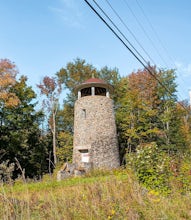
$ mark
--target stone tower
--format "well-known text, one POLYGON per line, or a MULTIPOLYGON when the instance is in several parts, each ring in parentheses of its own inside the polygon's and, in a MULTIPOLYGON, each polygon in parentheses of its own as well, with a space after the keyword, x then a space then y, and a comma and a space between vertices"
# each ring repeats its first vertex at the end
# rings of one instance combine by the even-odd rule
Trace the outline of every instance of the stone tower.
POLYGON ((78 99, 75 103, 74 120, 74 133, 73 156, 73 162, 77 167, 90 168, 115 168, 120 166, 118 145, 117 138, 115 120, 114 112, 113 107, 113 102, 110 98, 110 95, 113 91, 113 87, 102 80, 95 78, 91 78, 76 87, 74 91, 78 95, 78 99))

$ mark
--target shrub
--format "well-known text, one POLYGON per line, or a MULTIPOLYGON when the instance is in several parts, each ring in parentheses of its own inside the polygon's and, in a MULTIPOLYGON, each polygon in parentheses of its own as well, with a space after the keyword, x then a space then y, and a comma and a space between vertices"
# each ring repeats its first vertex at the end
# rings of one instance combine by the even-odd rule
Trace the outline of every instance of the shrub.
POLYGON ((9 160, 5 161, 3 161, 0 165, 0 181, 5 182, 10 182, 11 180, 12 175, 15 168, 15 164, 13 163, 9 163, 9 160))
POLYGON ((146 188, 153 190, 155 190, 162 193, 167 193, 170 191, 169 182, 170 175, 169 162, 170 161, 168 156, 163 151, 159 149, 155 143, 150 143, 148 144, 143 146, 139 146, 137 147, 137 151, 134 153, 129 153, 127 156, 127 162, 130 166, 134 170, 136 175, 138 178, 139 182, 143 184, 146 188))
MULTIPOLYGON (((191 158, 191 154, 189 153, 182 155, 177 159, 173 161, 173 164, 176 169, 177 170, 173 170, 173 174, 171 177, 171 184, 172 188, 173 188, 181 193, 184 193, 191 192, 191 162, 190 164, 191 158)), ((172 168, 172 165, 171 166, 172 168)))

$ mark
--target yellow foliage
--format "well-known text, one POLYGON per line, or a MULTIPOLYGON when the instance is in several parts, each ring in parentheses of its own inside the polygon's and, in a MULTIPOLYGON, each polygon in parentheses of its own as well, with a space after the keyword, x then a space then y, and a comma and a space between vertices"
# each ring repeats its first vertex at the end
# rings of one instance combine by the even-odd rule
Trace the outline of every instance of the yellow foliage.
POLYGON ((18 97, 14 93, 10 92, 10 90, 16 83, 16 75, 17 73, 16 66, 10 61, 6 59, 1 59, 0 62, 0 101, 3 102, 5 107, 13 107, 18 105, 19 103, 20 102, 18 97))

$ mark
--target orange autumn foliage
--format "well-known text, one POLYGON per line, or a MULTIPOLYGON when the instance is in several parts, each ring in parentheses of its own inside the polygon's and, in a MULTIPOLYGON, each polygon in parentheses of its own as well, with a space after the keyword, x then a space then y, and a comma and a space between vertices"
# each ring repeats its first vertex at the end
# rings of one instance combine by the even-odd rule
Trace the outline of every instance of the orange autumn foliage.
POLYGON ((16 81, 16 76, 18 72, 15 64, 10 61, 11 60, 5 59, 0 59, 0 102, 1 106, 10 107, 14 107, 18 105, 20 101, 19 100, 15 93, 11 92, 11 88, 15 85, 16 81))

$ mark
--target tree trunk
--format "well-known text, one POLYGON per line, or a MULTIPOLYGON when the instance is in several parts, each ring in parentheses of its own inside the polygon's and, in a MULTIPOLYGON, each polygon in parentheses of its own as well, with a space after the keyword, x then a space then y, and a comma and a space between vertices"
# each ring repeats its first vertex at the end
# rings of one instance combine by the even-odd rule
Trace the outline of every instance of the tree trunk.
POLYGON ((52 121, 53 120, 52 128, 53 142, 53 152, 54 164, 55 166, 57 162, 56 151, 56 124, 55 119, 56 115, 54 112, 52 116, 53 117, 52 121))

